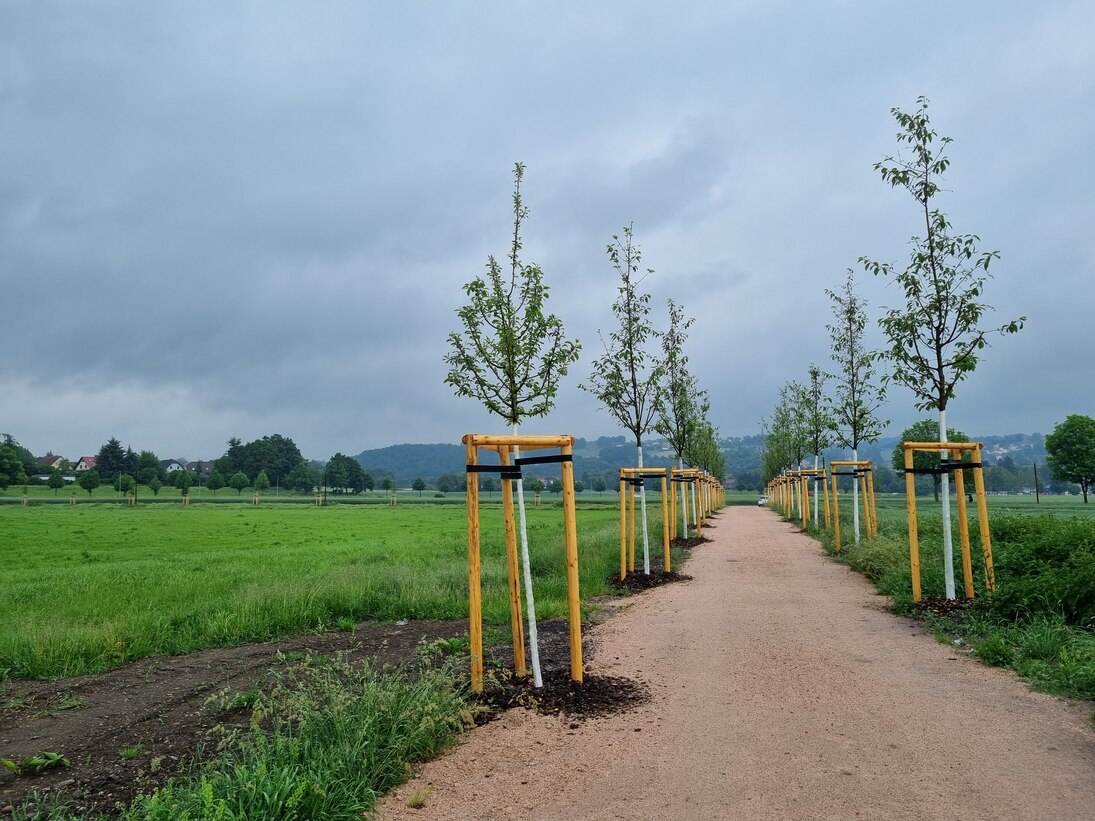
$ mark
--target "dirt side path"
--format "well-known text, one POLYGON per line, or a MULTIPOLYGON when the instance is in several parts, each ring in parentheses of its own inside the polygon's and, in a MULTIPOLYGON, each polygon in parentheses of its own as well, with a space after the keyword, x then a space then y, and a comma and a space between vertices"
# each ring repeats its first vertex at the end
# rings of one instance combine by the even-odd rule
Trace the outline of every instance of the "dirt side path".
POLYGON ((615 716, 580 723, 518 711, 471 733, 462 745, 434 763, 380 805, 384 819, 823 819, 1089 819, 1095 816, 1095 732, 1088 718, 1090 707, 1031 692, 1014 675, 957 655, 908 620, 890 615, 864 579, 825 558, 817 544, 762 508, 728 508, 718 518, 712 542, 696 549, 686 569, 695 580, 652 590, 595 631, 594 671, 649 681, 653 698, 646 704, 615 716), (431 789, 424 809, 408 809, 408 800, 431 789))

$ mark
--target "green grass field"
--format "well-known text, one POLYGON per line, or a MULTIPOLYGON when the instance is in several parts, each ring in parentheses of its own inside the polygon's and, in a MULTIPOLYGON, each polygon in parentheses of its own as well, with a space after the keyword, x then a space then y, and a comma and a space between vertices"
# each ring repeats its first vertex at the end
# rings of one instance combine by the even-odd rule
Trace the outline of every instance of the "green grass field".
MULTIPOLYGON (((110 504, 0 506, 0 531, 4 534, 0 565, 0 612, 5 613, 0 639, 0 674, 22 677, 66 677, 109 668, 136 658, 267 639, 310 630, 349 628, 357 619, 466 618, 467 614, 467 542, 464 504, 350 505, 265 504, 256 508, 245 502, 236 504, 146 505, 131 508, 110 504)), ((542 508, 529 507, 531 563, 540 618, 566 616, 566 586, 561 507, 546 502, 542 508)), ((579 503, 578 520, 582 598, 610 593, 605 579, 618 567, 618 512, 607 495, 604 504, 579 503)), ((507 623, 509 616, 501 509, 487 502, 482 508, 484 617, 488 622, 507 623)), ((651 533, 660 534, 659 506, 652 506, 651 533)))

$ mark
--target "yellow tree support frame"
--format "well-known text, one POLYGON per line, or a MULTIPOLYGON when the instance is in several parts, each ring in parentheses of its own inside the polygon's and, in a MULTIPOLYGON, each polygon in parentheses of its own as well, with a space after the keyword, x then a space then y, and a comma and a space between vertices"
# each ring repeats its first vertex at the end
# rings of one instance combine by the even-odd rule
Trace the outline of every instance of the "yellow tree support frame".
POLYGON ((910 552, 910 563, 912 574, 913 600, 918 603, 922 598, 916 507, 915 477, 917 473, 932 473, 937 469, 919 470, 913 467, 915 452, 936 452, 945 451, 971 452, 973 462, 957 460, 941 460, 940 470, 954 471, 955 478, 965 591, 967 599, 974 599, 974 592, 967 509, 963 470, 972 468, 974 479, 985 575, 986 589, 990 595, 996 590, 981 454, 983 445, 979 443, 940 442, 903 442, 910 552))
POLYGON ((467 455, 467 502, 469 601, 469 627, 472 691, 481 693, 483 686, 482 608, 480 561, 480 531, 478 474, 483 469, 500 474, 501 478, 515 671, 519 675, 525 675, 524 637, 520 606, 520 589, 511 480, 519 478, 521 465, 543 461, 561 462, 570 643, 571 679, 579 683, 583 681, 577 538, 573 465, 573 436, 523 436, 467 434, 462 439, 467 455), (510 462, 514 446, 529 451, 559 448, 559 457, 528 457, 510 462), (478 454, 481 448, 499 453, 500 466, 479 466, 478 454))
POLYGON ((672 468, 621 468, 619 472, 620 482, 620 579, 624 580, 628 571, 635 572, 635 530, 634 489, 647 478, 660 479, 661 483, 662 526, 663 534, 663 562, 665 572, 671 572, 670 541, 670 521, 668 493, 668 475, 672 468), (627 531, 630 535, 630 557, 625 542, 625 520, 629 521, 627 531), (626 496, 630 496, 630 516, 627 515, 625 500, 626 496))
POLYGON ((877 515, 873 475, 873 462, 868 460, 852 461, 835 460, 830 462, 832 492, 834 541, 835 552, 839 553, 841 549, 840 516, 838 490, 838 476, 850 476, 859 481, 867 538, 870 538, 877 534, 877 515), (838 470, 838 468, 852 468, 847 471, 838 470))
POLYGON ((830 527, 830 501, 827 477, 827 470, 823 468, 813 468, 809 469, 802 469, 790 472, 793 476, 797 476, 801 485, 802 513, 802 526, 804 531, 812 517, 812 513, 809 502, 810 498, 809 487, 812 482, 814 486, 814 493, 817 494, 817 484, 821 484, 824 495, 824 519, 826 528, 830 527))
POLYGON ((702 537, 702 529, 706 516, 703 501, 702 483, 705 475, 702 470, 695 468, 671 468, 669 474, 672 481, 681 484, 681 498, 684 505, 689 505, 689 495, 686 490, 687 485, 695 484, 695 501, 696 501, 694 526, 696 531, 696 538, 702 537))

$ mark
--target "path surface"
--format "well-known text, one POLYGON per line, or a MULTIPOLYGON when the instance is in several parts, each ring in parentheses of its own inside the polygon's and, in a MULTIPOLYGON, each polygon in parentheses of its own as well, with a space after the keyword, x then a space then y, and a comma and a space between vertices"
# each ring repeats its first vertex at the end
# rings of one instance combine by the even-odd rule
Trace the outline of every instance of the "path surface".
POLYGON ((470 733, 466 741, 381 803, 381 817, 387 819, 737 819, 1090 819, 1095 817, 1095 730, 1089 721, 1090 707, 1031 692, 1014 676, 956 653, 908 620, 893 616, 864 579, 826 558, 816 543, 765 509, 740 507, 724 509, 685 569, 695 580, 652 590, 594 632, 593 671, 640 679, 650 684, 652 700, 623 714, 579 723, 517 711, 470 733), (424 809, 409 809, 411 797, 429 791, 424 809))

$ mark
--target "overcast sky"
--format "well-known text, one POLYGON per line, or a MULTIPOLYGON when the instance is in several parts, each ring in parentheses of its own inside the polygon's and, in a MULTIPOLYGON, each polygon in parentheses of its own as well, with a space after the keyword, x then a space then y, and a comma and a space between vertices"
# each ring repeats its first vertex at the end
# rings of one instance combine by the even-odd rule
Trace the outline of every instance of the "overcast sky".
MULTIPOLYGON (((930 97, 933 128, 954 138, 943 207, 959 233, 975 233, 1003 256, 985 293, 997 325, 1025 313, 1026 330, 995 342, 947 412, 950 425, 971 433, 1048 432, 1069 413, 1095 414, 1092 320, 1095 315, 1095 2, 1072 2, 744 2, 184 2, 0 0, 0 426, 37 454, 92 455, 109 436, 164 457, 213 458, 229 436, 289 435, 311 459, 403 442, 458 442, 464 432, 502 432, 502 424, 443 384, 446 334, 456 329, 463 285, 508 251, 513 162, 525 162, 525 261, 539 263, 552 290, 548 305, 585 349, 561 387, 555 411, 523 429, 591 437, 621 432, 578 383, 588 376, 618 283, 604 250, 614 233, 633 221, 659 325, 671 296, 696 318, 687 348, 723 435, 756 434, 787 379, 804 379, 811 361, 829 367, 827 288, 836 288, 860 255, 903 264, 919 223, 914 200, 883 183, 871 165, 897 148, 891 108, 913 109, 918 95, 930 97)), ((894 387, 885 411, 893 434, 918 417, 910 393, 894 387)), ((860 270, 856 278, 874 317, 901 294, 860 270)))

